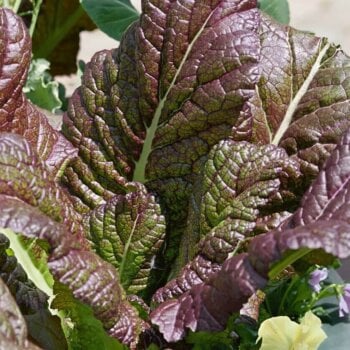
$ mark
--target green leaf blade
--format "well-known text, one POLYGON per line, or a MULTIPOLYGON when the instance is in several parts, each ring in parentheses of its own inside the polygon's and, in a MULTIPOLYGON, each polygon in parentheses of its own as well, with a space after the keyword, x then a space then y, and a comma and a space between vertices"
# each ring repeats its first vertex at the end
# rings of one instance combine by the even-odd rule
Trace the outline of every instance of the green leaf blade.
POLYGON ((122 35, 129 25, 139 18, 139 13, 133 6, 129 0, 103 0, 99 1, 91 0, 81 0, 81 5, 91 18, 101 30, 111 37, 117 40, 121 39, 122 35))

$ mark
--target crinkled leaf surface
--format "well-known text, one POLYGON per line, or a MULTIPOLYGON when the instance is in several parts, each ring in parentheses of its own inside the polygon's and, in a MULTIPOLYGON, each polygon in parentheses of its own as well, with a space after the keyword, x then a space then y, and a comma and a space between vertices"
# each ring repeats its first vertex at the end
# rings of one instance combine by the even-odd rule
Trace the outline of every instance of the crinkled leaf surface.
POLYGON ((131 293, 135 293, 145 288, 147 284, 149 272, 151 268, 150 262, 158 251, 165 233, 165 220, 161 213, 160 207, 156 202, 154 196, 148 194, 144 186, 140 184, 135 184, 138 188, 131 192, 124 195, 116 195, 105 204, 101 205, 95 209, 86 217, 89 235, 88 238, 92 241, 94 250, 104 259, 112 263, 118 270, 121 283, 126 291, 131 293))
POLYGON ((94 253, 85 249, 74 235, 67 233, 65 227, 55 222, 43 214, 37 209, 19 200, 5 196, 0 196, 0 227, 9 228, 15 232, 19 232, 28 237, 36 237, 47 241, 51 248, 48 264, 50 271, 56 280, 69 287, 75 298, 90 306, 94 314, 101 322, 110 335, 127 344, 135 344, 142 327, 142 323, 138 318, 136 312, 125 299, 123 291, 119 283, 119 278, 117 272, 110 264, 105 262, 94 253))
POLYGON ((25 83, 31 57, 31 44, 29 35, 25 26, 21 19, 8 9, 0 8, 0 55, 1 59, 0 64, 0 131, 16 133, 24 136, 28 141, 41 159, 50 169, 54 174, 58 174, 66 162, 74 156, 76 152, 69 142, 59 133, 52 128, 48 122, 46 117, 40 112, 28 101, 23 93, 22 89, 25 83))
MULTIPOLYGON (((85 212, 109 201, 116 194, 126 194, 131 180, 147 184, 147 188, 156 191, 168 216, 168 229, 173 237, 182 232, 187 213, 186 207, 192 184, 200 170, 201 164, 212 146, 230 134, 235 118, 247 100, 254 95, 254 86, 258 81, 257 61, 259 57, 259 39, 257 34, 259 14, 255 7, 255 1, 214 1, 210 3, 196 1, 186 4, 187 9, 176 2, 145 0, 143 4, 143 13, 139 21, 132 25, 125 34, 118 50, 104 51, 96 54, 86 68, 82 80, 82 85, 73 95, 67 114, 64 119, 64 133, 79 150, 79 159, 70 163, 65 172, 65 182, 71 193, 80 198, 77 209, 85 212)), ((173 239, 168 246, 172 260, 178 251, 179 240, 173 239)))
POLYGON ((24 349, 33 350, 39 350, 39 348, 31 343, 27 339, 27 329, 25 321, 17 305, 10 292, 0 277, 0 320, 1 324, 0 331, 0 347, 3 349, 9 349, 20 350, 24 349))
POLYGON ((12 196, 40 209, 44 213, 54 220, 65 224, 72 233, 76 233, 81 240, 84 241, 80 216, 77 215, 69 198, 64 189, 60 188, 58 184, 54 181, 54 177, 39 160, 28 141, 19 135, 7 133, 0 133, 0 194, 5 195, 12 196))
POLYGON ((130 24, 139 18, 139 14, 129 0, 101 0, 97 2, 93 0, 81 0, 81 4, 85 10, 99 28, 104 32, 116 40, 120 40, 124 32, 130 24))
POLYGON ((310 181, 315 178, 320 169, 341 136, 349 128, 349 105, 348 101, 350 66, 350 58, 338 48, 328 43, 325 39, 319 38, 309 33, 298 31, 290 27, 281 25, 261 15, 260 31, 261 45, 260 78, 255 95, 250 101, 248 108, 244 110, 234 130, 234 139, 239 138, 253 142, 273 143, 286 149, 289 155, 293 155, 301 164, 301 170, 304 175, 304 188, 300 186, 302 191, 310 185, 310 181))
POLYGON ((177 296, 188 290, 194 285, 208 280, 211 274, 217 271, 220 265, 227 259, 228 255, 238 249, 241 242, 245 239, 255 234, 258 219, 263 222, 270 221, 270 215, 276 215, 290 207, 296 197, 292 193, 300 174, 297 162, 289 158, 284 150, 273 145, 260 146, 243 142, 235 142, 230 139, 219 143, 210 153, 204 168, 198 191, 199 199, 193 206, 198 207, 198 227, 192 224, 185 234, 181 251, 188 250, 194 247, 185 248, 187 236, 198 230, 202 238, 197 248, 199 255, 192 261, 186 265, 177 278, 156 292, 153 298, 154 301, 159 302, 169 298, 177 296))
POLYGON ((242 306, 256 290, 264 287, 272 264, 284 259, 285 254, 302 249, 310 250, 320 248, 337 257, 341 258, 350 257, 350 227, 349 214, 350 210, 349 201, 345 199, 349 191, 350 129, 342 138, 321 172, 304 197, 301 206, 281 231, 272 231, 254 238, 249 247, 248 253, 239 254, 225 261, 221 270, 211 276, 206 283, 198 284, 185 293, 177 300, 169 300, 160 305, 151 315, 152 322, 159 326, 160 330, 168 341, 176 341, 182 338, 186 328, 193 330, 219 330, 224 328, 230 313, 238 312, 242 306), (306 217, 305 221, 300 221, 302 217, 306 217))
POLYGON ((104 51, 96 54, 88 65, 82 79, 82 86, 75 92, 64 120, 64 133, 79 150, 79 158, 70 163, 65 172, 64 182, 76 199, 76 209, 86 213, 107 202, 117 194, 128 194, 131 180, 144 183, 149 191, 156 192, 167 219, 167 248, 164 265, 168 266, 177 254, 180 238, 184 231, 188 217, 188 205, 194 184, 211 148, 221 140, 230 137, 236 141, 246 140, 256 144, 274 144, 283 148, 299 163, 302 175, 300 190, 294 192, 299 197, 315 177, 342 134, 350 126, 348 95, 349 58, 338 48, 328 44, 326 40, 277 23, 257 10, 255 0, 191 1, 182 6, 177 2, 144 0, 140 20, 131 26, 124 35, 118 50, 104 51))

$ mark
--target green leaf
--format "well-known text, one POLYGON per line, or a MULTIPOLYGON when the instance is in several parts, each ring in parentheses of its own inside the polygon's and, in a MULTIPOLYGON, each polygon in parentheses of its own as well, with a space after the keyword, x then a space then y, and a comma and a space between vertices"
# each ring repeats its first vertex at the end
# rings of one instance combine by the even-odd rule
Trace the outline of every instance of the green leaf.
POLYGON ((123 33, 129 25, 138 19, 139 15, 138 11, 133 6, 129 0, 102 0, 98 1, 92 0, 81 0, 81 4, 87 13, 100 29, 108 35, 117 40, 121 39, 123 33))
POLYGON ((165 219, 161 212, 159 204, 155 201, 155 197, 149 194, 143 185, 138 184, 137 188, 132 192, 122 195, 116 195, 106 203, 93 210, 87 218, 88 219, 86 231, 90 240, 94 243, 94 248, 99 255, 118 269, 121 283, 126 291, 130 293, 135 293, 145 288, 147 284, 149 273, 151 269, 151 260, 158 251, 163 241, 165 234, 165 219))
POLYGON ((52 80, 52 78, 48 72, 50 64, 47 60, 43 59, 34 59, 31 63, 28 75, 27 82, 23 90, 31 102, 40 107, 53 113, 57 110, 61 108, 62 104, 59 95, 59 86, 58 82, 52 80))
POLYGON ((43 348, 55 348, 66 349, 67 345, 63 330, 67 330, 65 316, 55 310, 50 310, 47 300, 48 296, 53 300, 53 279, 50 273, 46 262, 47 256, 45 251, 42 247, 42 243, 35 239, 26 239, 15 234, 11 229, 0 229, 0 247, 0 267, 1 276, 7 284, 19 307, 27 323, 30 336, 43 348), (60 318, 53 316, 57 314, 60 318))
POLYGON ((261 10, 279 22, 283 24, 289 24, 290 18, 290 14, 288 0, 259 0, 258 5, 261 10))
POLYGON ((74 298, 71 291, 64 285, 59 283, 55 283, 54 290, 58 295, 53 302, 53 306, 60 310, 64 310, 65 315, 67 315, 74 326, 69 331, 68 337, 69 343, 71 349, 76 349, 93 350, 97 349, 110 350, 122 350, 127 348, 116 340, 108 335, 104 329, 102 324, 94 315, 90 307, 80 302, 74 298))
POLYGON ((222 332, 201 332, 191 333, 187 336, 186 341, 187 343, 192 344, 192 350, 229 350, 233 349, 232 345, 234 341, 229 336, 226 331, 222 332))

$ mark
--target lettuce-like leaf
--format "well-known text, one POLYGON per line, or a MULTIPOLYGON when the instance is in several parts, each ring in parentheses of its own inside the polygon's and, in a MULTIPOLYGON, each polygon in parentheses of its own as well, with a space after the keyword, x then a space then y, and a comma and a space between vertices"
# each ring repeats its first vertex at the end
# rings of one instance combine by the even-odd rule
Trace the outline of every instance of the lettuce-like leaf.
POLYGON ((177 341, 183 337, 186 328, 193 330, 223 330, 226 323, 231 313, 239 311, 242 306, 255 291, 265 287, 270 269, 270 276, 279 264, 277 271, 282 271, 285 262, 293 262, 290 257, 292 251, 297 251, 296 255, 320 248, 333 255, 340 258, 350 257, 350 207, 347 199, 350 189, 349 161, 350 153, 350 129, 342 138, 338 146, 332 153, 321 172, 303 199, 302 205, 281 230, 274 231, 255 237, 249 246, 248 253, 239 254, 225 261, 221 270, 211 276, 206 283, 198 284, 185 293, 177 300, 169 300, 161 304, 151 315, 152 322, 157 325, 167 341, 177 341))
POLYGON ((58 175, 67 161, 75 156, 76 151, 68 141, 58 132, 51 127, 46 117, 33 106, 27 99, 22 91, 29 67, 31 56, 31 41, 27 30, 21 19, 8 9, 0 8, 0 80, 0 131, 16 133, 24 136, 29 142, 40 158, 50 169, 53 174, 58 175))
POLYGON ((6 231, 0 229, 4 234, 0 234, 0 275, 2 279, 7 285, 27 323, 28 333, 35 342, 43 348, 50 349, 54 348, 67 349, 67 343, 62 330, 60 320, 57 316, 53 316, 48 309, 48 296, 35 286, 28 277, 22 266, 25 266, 27 270, 29 266, 20 265, 17 260, 16 256, 13 256, 14 251, 8 251, 13 248, 12 243, 10 247, 9 241, 6 237, 9 233, 7 229, 6 231))

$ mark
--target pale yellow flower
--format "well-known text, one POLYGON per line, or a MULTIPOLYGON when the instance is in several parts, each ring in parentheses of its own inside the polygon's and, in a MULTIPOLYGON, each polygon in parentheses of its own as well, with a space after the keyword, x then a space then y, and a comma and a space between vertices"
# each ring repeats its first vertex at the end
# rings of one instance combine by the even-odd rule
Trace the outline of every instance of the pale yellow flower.
POLYGON ((296 323, 286 316, 273 317, 264 321, 260 326, 258 334, 259 337, 257 341, 262 340, 262 344, 259 350, 317 350, 319 346, 327 337, 321 327, 322 325, 321 320, 310 311, 308 311, 300 321, 300 324, 296 323))

